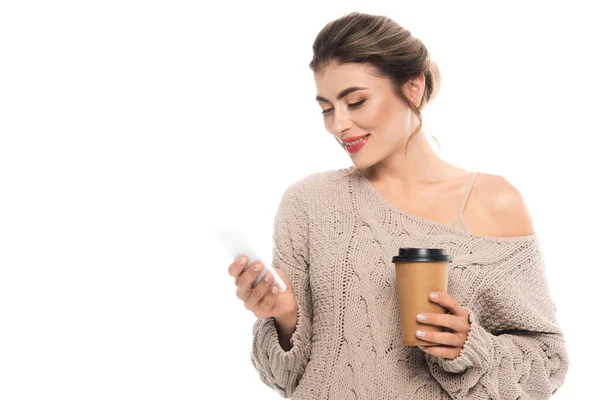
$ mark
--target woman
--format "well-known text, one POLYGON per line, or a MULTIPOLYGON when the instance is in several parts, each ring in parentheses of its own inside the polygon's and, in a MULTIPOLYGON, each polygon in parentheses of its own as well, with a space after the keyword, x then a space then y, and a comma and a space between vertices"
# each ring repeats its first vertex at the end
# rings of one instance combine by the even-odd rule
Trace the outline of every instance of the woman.
POLYGON ((332 134, 352 159, 353 167, 311 174, 285 189, 274 223, 273 265, 290 289, 278 294, 270 273, 254 289, 250 286, 263 267, 257 262, 241 274, 247 260, 243 256, 228 267, 237 287, 236 295, 258 318, 253 328, 252 362, 262 381, 283 396, 298 399, 485 399, 548 398, 563 384, 569 363, 562 332, 555 318, 555 307, 545 279, 542 253, 527 210, 519 191, 501 176, 463 170, 439 158, 423 135, 420 110, 433 99, 439 87, 439 72, 422 42, 387 17, 353 13, 325 25, 313 44, 314 57, 311 63, 326 130, 332 134), (421 338, 437 345, 424 347, 402 346, 394 268, 390 260, 400 247, 444 247, 452 257, 449 273, 448 293, 433 292, 431 300, 448 309, 446 314, 431 313, 415 316, 422 323, 444 327, 444 332, 423 331, 421 338))

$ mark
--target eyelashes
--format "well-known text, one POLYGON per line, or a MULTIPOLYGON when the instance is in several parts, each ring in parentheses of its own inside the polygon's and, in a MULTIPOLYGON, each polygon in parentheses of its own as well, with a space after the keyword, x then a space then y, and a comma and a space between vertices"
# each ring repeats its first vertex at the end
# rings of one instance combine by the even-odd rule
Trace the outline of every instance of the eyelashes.
MULTIPOLYGON (((350 107, 354 109, 358 108, 367 100, 363 100, 355 103, 350 103, 349 106, 350 107)), ((332 108, 324 110, 322 112, 323 115, 327 115, 332 109, 332 108)))

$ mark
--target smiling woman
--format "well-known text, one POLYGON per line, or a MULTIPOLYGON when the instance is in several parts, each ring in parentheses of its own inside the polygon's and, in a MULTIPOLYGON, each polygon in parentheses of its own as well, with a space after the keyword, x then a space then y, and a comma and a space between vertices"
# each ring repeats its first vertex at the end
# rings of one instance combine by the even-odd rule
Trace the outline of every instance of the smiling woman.
MULTIPOLYGON (((404 72, 395 71, 386 77, 373 66, 366 63, 350 62, 341 62, 338 58, 327 61, 314 61, 314 76, 318 94, 315 99, 321 107, 326 130, 332 134, 352 158, 353 163, 366 174, 366 168, 372 166, 373 171, 385 169, 386 164, 396 170, 396 175, 404 170, 404 175, 417 176, 414 171, 427 172, 426 166, 434 166, 438 171, 429 168, 429 172, 453 174, 460 174, 466 172, 448 164, 444 164, 433 152, 424 136, 420 110, 432 97, 425 97, 427 93, 433 94, 433 86, 439 84, 439 72, 432 60, 419 67, 425 71, 411 78, 404 76, 404 72), (397 156, 402 154, 398 149, 403 149, 406 158, 409 145, 413 146, 411 153, 413 157, 411 161, 420 163, 402 169, 400 165, 390 165, 397 156), (368 136, 367 140, 347 146, 347 144, 368 136)), ((408 66, 404 70, 420 69, 413 66, 408 66)), ((378 66, 382 71, 386 66, 378 66)))
MULTIPOLYGON (((418 125, 407 138, 395 134, 396 139, 405 142, 405 153, 409 142, 418 134, 422 127, 422 116, 420 111, 427 103, 431 102, 439 90, 441 76, 437 65, 430 57, 423 43, 405 30, 391 31, 386 43, 376 43, 378 36, 364 37, 359 41, 339 41, 334 44, 325 42, 326 37, 330 37, 334 25, 330 23, 323 29, 313 45, 315 53, 309 67, 313 70, 318 91, 316 101, 321 105, 327 130, 338 137, 344 135, 342 121, 336 120, 348 118, 358 127, 381 127, 383 135, 387 128, 380 125, 385 122, 396 127, 405 127, 410 124, 408 112, 412 112, 418 119, 418 125), (374 48, 378 48, 377 54, 370 57, 369 62, 363 62, 367 53, 371 53, 374 48), (357 83, 335 92, 336 87, 349 82, 357 83), (411 80, 416 78, 424 80, 418 85, 412 85, 411 80), (390 112, 395 112, 396 119, 390 119, 390 112), (416 49, 412 54, 406 50, 412 47, 416 49), (335 97, 329 97, 325 93, 332 93, 335 97), (331 46, 336 46, 333 54, 331 46), (347 114, 353 114, 350 119, 347 114), (328 56, 336 53, 335 57, 328 56)), ((389 144, 392 137, 381 137, 389 144)), ((354 13, 348 19, 356 18, 358 14, 354 13)))
POLYGON ((542 253, 529 214, 519 191, 500 175, 464 170, 438 157, 424 135, 421 110, 434 99, 440 87, 440 73, 423 42, 386 16, 352 13, 327 24, 313 42, 312 69, 325 128, 350 157, 353 167, 315 173, 294 183, 284 192, 274 223, 273 266, 289 278, 290 293, 267 294, 259 304, 261 317, 254 323, 251 361, 262 381, 283 396, 295 399, 402 398, 420 399, 547 398, 563 384, 570 361, 544 274, 542 253), (445 314, 426 313, 423 323, 448 327, 444 333, 422 330, 423 339, 434 343, 426 348, 402 346, 394 268, 390 260, 400 247, 445 248, 454 260, 448 274, 448 291, 433 299, 449 311, 445 314), (285 315, 272 313, 287 304, 285 315))

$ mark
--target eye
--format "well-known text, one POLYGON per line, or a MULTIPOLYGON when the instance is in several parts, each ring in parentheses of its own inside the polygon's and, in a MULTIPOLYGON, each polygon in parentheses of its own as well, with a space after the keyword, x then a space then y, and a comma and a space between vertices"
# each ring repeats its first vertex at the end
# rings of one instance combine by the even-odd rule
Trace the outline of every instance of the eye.
MULTIPOLYGON (((348 106, 352 108, 357 108, 361 106, 366 100, 364 100, 354 103, 350 103, 348 106)), ((332 110, 331 108, 329 109, 323 110, 322 113, 323 115, 327 115, 332 110)))

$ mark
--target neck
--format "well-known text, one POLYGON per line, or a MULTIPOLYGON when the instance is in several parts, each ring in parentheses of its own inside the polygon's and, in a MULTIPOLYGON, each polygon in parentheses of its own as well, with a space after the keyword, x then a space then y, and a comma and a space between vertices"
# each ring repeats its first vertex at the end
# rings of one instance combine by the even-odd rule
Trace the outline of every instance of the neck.
POLYGON ((388 183, 394 185, 400 185, 408 188, 443 182, 463 176, 465 171, 458 169, 440 158, 433 150, 422 130, 412 138, 406 149, 406 158, 404 152, 404 148, 407 142, 402 142, 399 148, 392 154, 383 160, 374 165, 364 168, 357 168, 360 173, 372 182, 383 183, 388 183))

